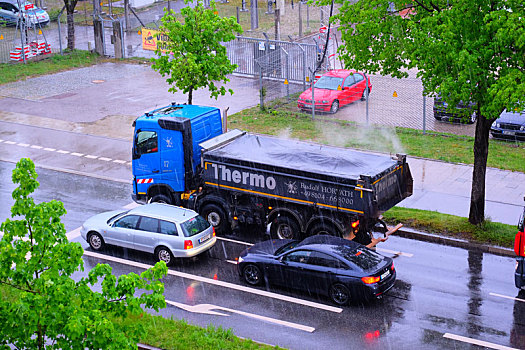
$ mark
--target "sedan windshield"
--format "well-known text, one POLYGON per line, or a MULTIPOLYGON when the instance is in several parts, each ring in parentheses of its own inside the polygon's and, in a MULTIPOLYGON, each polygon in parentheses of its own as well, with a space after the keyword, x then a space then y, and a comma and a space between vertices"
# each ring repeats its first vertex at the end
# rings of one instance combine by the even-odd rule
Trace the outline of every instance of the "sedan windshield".
POLYGON ((190 237, 195 235, 205 230, 210 227, 210 226, 209 222, 200 216, 196 216, 180 224, 184 235, 186 237, 190 237))
POLYGON ((342 87, 343 82, 343 78, 334 77, 328 76, 323 76, 315 83, 314 87, 319 89, 338 90, 339 87, 342 87))

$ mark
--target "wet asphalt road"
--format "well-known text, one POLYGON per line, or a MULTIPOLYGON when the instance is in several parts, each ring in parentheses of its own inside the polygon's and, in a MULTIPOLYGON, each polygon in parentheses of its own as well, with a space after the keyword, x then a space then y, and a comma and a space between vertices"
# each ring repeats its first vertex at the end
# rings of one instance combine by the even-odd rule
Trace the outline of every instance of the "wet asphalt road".
MULTIPOLYGON (((243 286, 231 261, 250 243, 266 238, 264 234, 257 234, 248 228, 233 236, 225 237, 236 241, 220 239, 210 253, 176 263, 169 271, 174 274, 181 272, 197 276, 191 279, 169 274, 165 279, 166 300, 179 303, 179 307, 169 306, 159 313, 203 326, 211 324, 232 329, 236 335, 292 349, 317 349, 322 348, 345 349, 394 349, 407 348, 430 349, 476 349, 464 341, 446 338, 460 336, 514 348, 525 348, 525 301, 511 299, 518 295, 513 283, 514 259, 406 239, 394 236, 381 246, 383 254, 394 257, 398 278, 395 286, 383 299, 368 305, 353 305, 337 310, 318 308, 326 306, 333 307, 326 298, 272 287, 258 288, 259 292, 267 291, 294 298, 290 300, 283 300, 246 291, 238 290, 236 286, 243 286), (201 314, 182 309, 200 304, 211 304, 214 311, 221 314, 201 314), (209 284, 209 280, 232 283, 230 286, 209 284), (305 301, 319 303, 316 307, 306 306, 305 301), (397 256, 391 252, 404 252, 397 256)), ((62 220, 70 233, 90 216, 103 211, 121 208, 131 203, 129 184, 94 177, 37 168, 41 185, 35 195, 36 202, 53 199, 62 200, 68 212, 62 220)), ((103 258, 85 256, 86 271, 100 261, 109 263, 117 275, 131 271, 140 273, 143 269, 130 265, 135 263, 152 264, 152 256, 121 248, 109 248, 103 252, 103 258), (124 258, 121 262, 112 261, 113 258, 124 258)), ((13 188, 10 177, 14 164, 10 162, 0 162, 0 195, 8 199, 13 188)), ((8 215, 12 201, 3 201, 0 213, 2 222, 8 215)), ((89 253, 88 245, 79 237, 75 237, 89 253)))

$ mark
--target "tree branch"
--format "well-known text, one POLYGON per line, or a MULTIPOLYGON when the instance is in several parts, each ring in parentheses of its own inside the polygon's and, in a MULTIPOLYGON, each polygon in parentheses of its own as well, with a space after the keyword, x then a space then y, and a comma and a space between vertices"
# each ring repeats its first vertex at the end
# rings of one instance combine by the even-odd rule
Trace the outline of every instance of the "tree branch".
POLYGON ((32 290, 28 289, 25 289, 19 286, 9 283, 5 281, 0 281, 1 284, 5 284, 6 285, 14 288, 19 290, 34 294, 41 294, 39 293, 41 292, 32 290))
POLYGON ((416 0, 415 1, 418 5, 419 6, 421 7, 428 12, 432 12, 432 10, 423 5, 420 1, 416 0))

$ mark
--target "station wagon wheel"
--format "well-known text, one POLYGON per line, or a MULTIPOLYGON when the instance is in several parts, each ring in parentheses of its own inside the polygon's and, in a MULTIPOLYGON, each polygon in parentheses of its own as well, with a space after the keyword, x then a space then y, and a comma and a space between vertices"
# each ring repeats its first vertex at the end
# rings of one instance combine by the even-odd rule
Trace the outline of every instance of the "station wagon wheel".
POLYGON ((345 285, 338 283, 331 286, 329 291, 329 295, 331 300, 338 305, 347 305, 351 298, 351 294, 349 290, 345 285))
POLYGON ((339 102, 338 100, 334 100, 331 106, 330 112, 333 114, 335 114, 339 109, 339 102))
POLYGON ((263 278, 263 275, 260 269, 257 265, 253 264, 247 264, 243 269, 243 277, 246 282, 251 285, 256 285, 260 284, 263 278))
POLYGON ((169 266, 173 263, 174 259, 174 257, 170 250, 167 248, 162 246, 157 248, 155 252, 155 256, 157 261, 163 261, 165 262, 167 266, 169 266))
POLYGON ((102 250, 105 244, 103 238, 98 233, 94 232, 92 233, 90 233, 88 237, 88 242, 90 246, 93 250, 98 251, 102 250))
POLYGON ((299 226, 295 220, 289 217, 285 216, 277 216, 272 222, 270 229, 270 233, 272 238, 279 239, 299 239, 300 237, 299 226))

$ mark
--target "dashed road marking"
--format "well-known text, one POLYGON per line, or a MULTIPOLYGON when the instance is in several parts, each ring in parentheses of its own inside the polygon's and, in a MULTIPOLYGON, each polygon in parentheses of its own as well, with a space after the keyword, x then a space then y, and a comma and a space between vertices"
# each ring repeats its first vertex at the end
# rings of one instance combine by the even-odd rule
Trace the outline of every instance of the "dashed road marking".
POLYGON ((446 333, 442 336, 445 338, 451 339, 464 342, 467 343, 498 350, 518 350, 518 349, 501 345, 488 342, 475 339, 462 336, 449 333, 446 333))
POLYGON ((499 294, 490 292, 489 295, 490 295, 502 298, 518 301, 523 302, 525 302, 525 299, 517 298, 509 296, 499 294))
POLYGON ((113 160, 112 158, 95 156, 96 155, 86 155, 82 153, 76 152, 72 152, 64 150, 58 150, 54 148, 39 146, 41 145, 33 145, 26 143, 18 143, 14 141, 7 141, 0 138, 0 142, 11 145, 17 145, 23 147, 29 147, 33 149, 43 150, 51 152, 56 152, 60 154, 68 154, 79 157, 84 157, 88 159, 99 160, 107 162, 111 161, 118 164, 125 164, 131 167, 132 163, 125 160, 113 160))
POLYGON ((376 250, 378 251, 387 253, 399 256, 412 257, 413 257, 413 255, 412 253, 408 253, 397 251, 377 247, 376 250))
POLYGON ((222 237, 217 237, 217 239, 225 241, 228 241, 234 243, 241 244, 249 246, 253 246, 253 244, 251 243, 246 242, 242 241, 235 240, 222 237))
POLYGON ((227 260, 225 261, 231 264, 237 265, 237 261, 231 260, 227 260))
MULTIPOLYGON (((248 287, 228 282, 216 280, 196 275, 194 275, 170 269, 167 274, 171 275, 197 281, 222 287, 253 294, 268 297, 274 299, 297 304, 336 313, 340 313, 344 310, 340 308, 306 300, 296 298, 275 293, 248 287)), ((84 255, 99 259, 112 261, 118 263, 145 269, 149 269, 153 266, 137 262, 88 251, 84 251, 84 255)))

